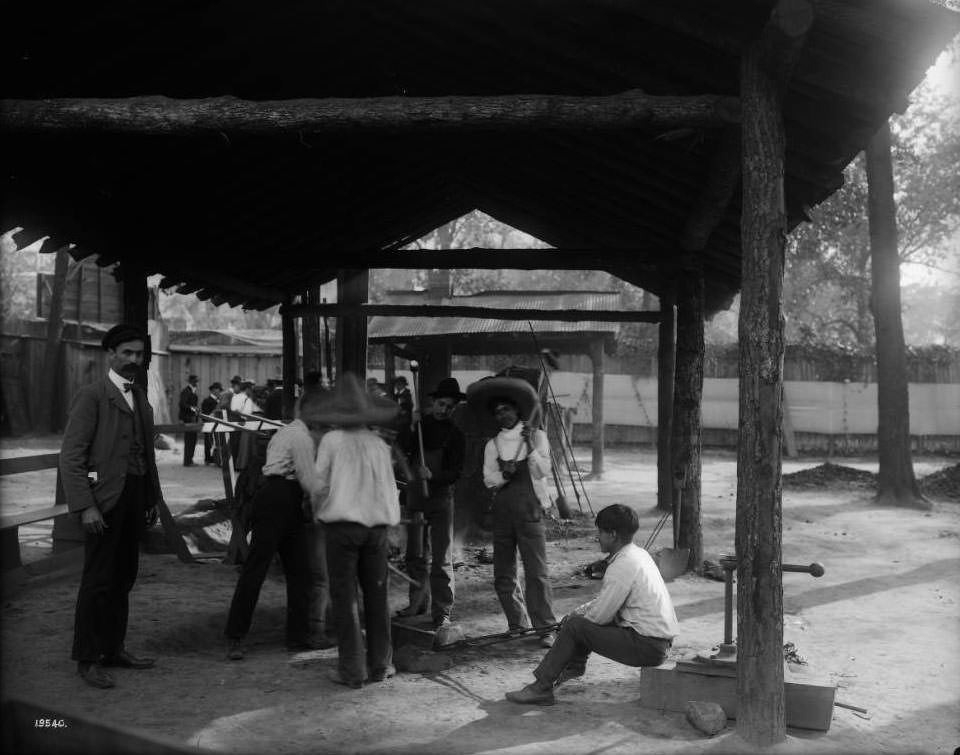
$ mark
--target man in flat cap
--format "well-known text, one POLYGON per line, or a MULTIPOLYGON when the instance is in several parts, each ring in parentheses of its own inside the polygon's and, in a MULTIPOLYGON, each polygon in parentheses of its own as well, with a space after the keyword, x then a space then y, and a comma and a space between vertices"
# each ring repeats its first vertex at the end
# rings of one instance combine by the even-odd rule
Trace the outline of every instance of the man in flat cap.
MULTIPOLYGON (((199 379, 197 375, 191 373, 188 377, 187 384, 180 393, 179 402, 178 420, 184 424, 195 423, 198 418, 198 410, 199 398, 197 386, 199 379)), ((184 456, 183 467, 192 466, 197 440, 197 431, 184 432, 184 456)))
POLYGON ((79 514, 85 535, 83 571, 77 600, 72 657, 78 664, 78 672, 85 682, 95 688, 111 688, 116 684, 107 667, 143 669, 153 667, 155 660, 135 657, 124 648, 128 616, 128 597, 137 577, 140 540, 146 526, 154 524, 162 497, 153 446, 154 431, 153 414, 145 393, 143 369, 146 334, 134 325, 120 324, 108 330, 101 343, 107 355, 108 372, 104 377, 81 388, 73 400, 60 454, 60 474, 68 511, 79 514))

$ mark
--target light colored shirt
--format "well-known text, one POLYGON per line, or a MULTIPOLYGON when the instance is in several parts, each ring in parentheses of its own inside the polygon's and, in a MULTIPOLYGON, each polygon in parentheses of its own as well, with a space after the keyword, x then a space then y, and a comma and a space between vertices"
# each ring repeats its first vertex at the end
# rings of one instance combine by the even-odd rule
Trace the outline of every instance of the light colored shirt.
POLYGON ((124 391, 124 386, 133 383, 120 375, 111 368, 108 372, 108 377, 111 381, 120 391, 130 409, 134 410, 134 399, 132 389, 124 391))
POLYGON ((266 460, 261 471, 264 475, 277 476, 290 480, 297 480, 307 495, 319 492, 320 487, 315 468, 315 444, 306 425, 300 419, 295 419, 286 426, 278 430, 270 440, 266 452, 266 460))
POLYGON ((600 593, 592 600, 572 612, 600 625, 614 624, 618 626, 632 628, 641 635, 672 640, 678 634, 679 628, 673 604, 658 568, 647 551, 630 542, 621 548, 609 561, 604 575, 600 593))
POLYGON ((551 462, 549 444, 546 433, 541 430, 535 430, 531 436, 534 448, 529 453, 521 434, 523 423, 519 421, 513 428, 501 430, 494 438, 487 442, 484 451, 483 478, 486 488, 501 488, 506 482, 501 472, 498 458, 506 461, 527 459, 533 487, 539 501, 544 508, 549 508, 551 504, 546 478, 551 474, 551 462))
POLYGON ((398 493, 392 465, 390 446, 379 436, 367 428, 333 429, 324 435, 317 450, 316 469, 320 487, 319 493, 313 498, 315 518, 326 523, 339 522, 355 522, 370 527, 382 525, 396 525, 400 520, 398 493))

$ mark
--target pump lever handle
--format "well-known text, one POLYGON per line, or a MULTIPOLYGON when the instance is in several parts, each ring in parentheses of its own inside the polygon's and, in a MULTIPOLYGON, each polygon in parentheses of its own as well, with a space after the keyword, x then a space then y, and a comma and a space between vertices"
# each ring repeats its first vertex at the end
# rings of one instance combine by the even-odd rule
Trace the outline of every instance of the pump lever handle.
POLYGON ((781 568, 783 572, 791 572, 808 573, 816 578, 823 576, 825 570, 822 564, 818 562, 814 562, 808 565, 788 564, 782 564, 781 568))

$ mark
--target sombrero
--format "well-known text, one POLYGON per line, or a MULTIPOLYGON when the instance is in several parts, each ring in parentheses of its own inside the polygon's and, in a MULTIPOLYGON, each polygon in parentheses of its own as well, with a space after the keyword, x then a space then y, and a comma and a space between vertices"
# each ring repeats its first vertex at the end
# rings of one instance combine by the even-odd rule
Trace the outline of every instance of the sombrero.
POLYGON ((399 405, 384 397, 374 396, 368 393, 363 385, 355 375, 346 372, 337 382, 336 388, 326 394, 308 413, 309 417, 300 417, 306 421, 343 427, 369 425, 389 425, 393 423, 400 411, 399 405))
POLYGON ((521 378, 507 377, 487 377, 468 385, 466 393, 466 399, 469 405, 479 412, 489 412, 488 406, 491 401, 497 398, 506 398, 516 403, 521 419, 528 420, 539 401, 536 391, 529 382, 521 378))

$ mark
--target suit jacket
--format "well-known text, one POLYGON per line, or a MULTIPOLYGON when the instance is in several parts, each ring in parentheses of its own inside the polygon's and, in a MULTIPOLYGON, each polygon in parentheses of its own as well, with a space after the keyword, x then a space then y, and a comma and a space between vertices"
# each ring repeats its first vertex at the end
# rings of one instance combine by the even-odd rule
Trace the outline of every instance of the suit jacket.
POLYGON ((208 415, 211 415, 216 409, 220 401, 208 394, 201 402, 200 407, 201 413, 208 415))
MULTIPOLYGON (((134 427, 133 413, 120 390, 106 376, 83 387, 74 398, 63 440, 59 462, 61 485, 70 512, 79 512, 96 504, 104 514, 115 506, 124 488, 134 427), (90 476, 96 476, 96 481, 91 483, 90 476)), ((140 386, 133 386, 143 426, 148 482, 148 508, 156 505, 162 498, 153 444, 154 432, 153 411, 147 400, 146 392, 140 386)))
POLYGON ((178 418, 180 422, 189 423, 197 421, 197 414, 193 411, 198 405, 199 398, 197 392, 193 390, 188 386, 181 391, 179 399, 179 413, 178 418))

